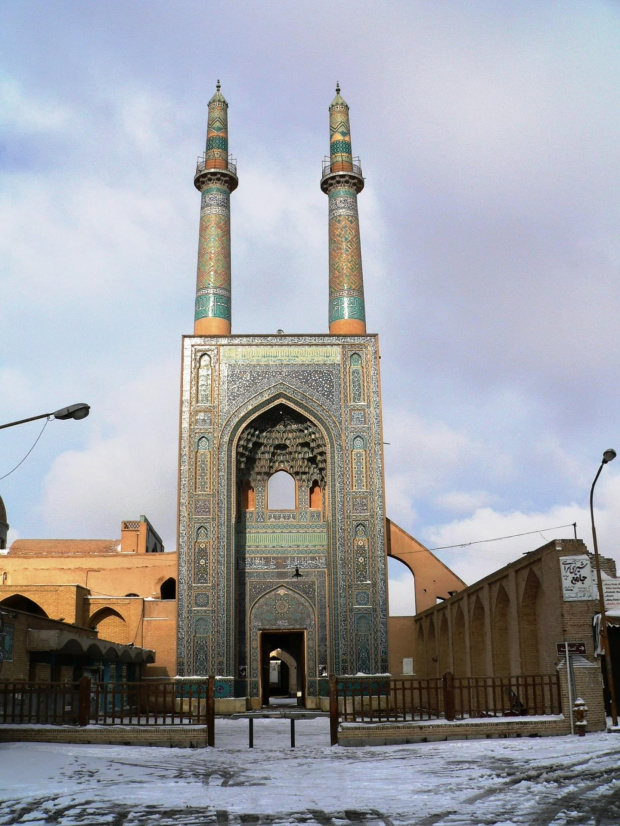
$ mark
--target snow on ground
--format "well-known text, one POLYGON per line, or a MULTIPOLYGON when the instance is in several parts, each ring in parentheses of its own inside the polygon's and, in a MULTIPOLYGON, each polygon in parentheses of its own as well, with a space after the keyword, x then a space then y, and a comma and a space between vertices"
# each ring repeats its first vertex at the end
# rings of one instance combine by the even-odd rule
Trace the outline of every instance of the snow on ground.
POLYGON ((461 741, 386 747, 346 748, 329 746, 329 720, 320 718, 296 722, 297 749, 290 749, 289 721, 281 719, 257 719, 254 724, 254 750, 247 749, 248 722, 244 720, 217 719, 215 749, 193 750, 133 747, 44 744, 0 744, 0 824, 75 826, 190 826, 258 824, 262 826, 350 826, 357 823, 366 826, 515 826, 520 823, 535 826, 618 826, 620 822, 620 734, 592 733, 583 738, 567 737, 461 741))

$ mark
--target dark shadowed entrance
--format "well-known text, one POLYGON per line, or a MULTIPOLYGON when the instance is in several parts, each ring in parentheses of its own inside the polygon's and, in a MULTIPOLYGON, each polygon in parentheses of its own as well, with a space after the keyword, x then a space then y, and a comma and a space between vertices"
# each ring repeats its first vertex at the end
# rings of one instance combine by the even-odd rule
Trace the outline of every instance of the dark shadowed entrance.
POLYGON ((297 705, 305 706, 306 694, 305 631, 274 631, 268 630, 260 632, 260 664, 261 686, 261 705, 268 706, 272 698, 296 698, 297 705))

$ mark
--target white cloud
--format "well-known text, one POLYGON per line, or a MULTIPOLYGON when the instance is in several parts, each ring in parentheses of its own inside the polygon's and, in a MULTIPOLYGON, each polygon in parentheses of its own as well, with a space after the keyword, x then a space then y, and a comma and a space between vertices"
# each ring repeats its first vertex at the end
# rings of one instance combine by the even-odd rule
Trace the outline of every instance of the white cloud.
POLYGON ((171 360, 165 363, 151 365, 101 401, 98 409, 99 431, 106 429, 111 435, 95 434, 86 449, 66 451, 57 457, 45 479, 42 506, 45 528, 49 536, 68 538, 77 537, 114 538, 119 535, 121 519, 134 519, 143 513, 149 518, 162 537, 168 550, 174 550, 176 545, 178 430, 178 363, 171 360))
POLYGON ((386 504, 388 517, 409 527, 416 514, 416 501, 437 493, 444 485, 449 484, 457 474, 462 474, 475 463, 495 471, 504 462, 504 457, 495 455, 486 449, 483 443, 472 438, 463 430, 459 431, 440 421, 431 421, 417 414, 393 407, 386 407, 384 413, 384 439, 389 443, 385 448, 386 476, 386 504))
POLYGON ((470 491, 450 491, 437 497, 435 501, 438 506, 452 512, 459 513, 471 512, 471 511, 482 507, 491 503, 495 497, 487 491, 481 491, 474 490, 470 491))
MULTIPOLYGON (((577 535, 593 551, 589 507, 585 504, 569 503, 544 510, 499 512, 489 507, 479 508, 470 516, 428 529, 426 533, 431 548, 459 545, 464 547, 435 551, 463 580, 471 584, 523 555, 556 538, 574 538, 572 523, 577 522, 577 535), (480 541, 526 533, 529 535, 492 542, 480 541)), ((609 474, 597 483, 595 497, 595 517, 600 553, 616 560, 620 567, 620 474, 609 474)))

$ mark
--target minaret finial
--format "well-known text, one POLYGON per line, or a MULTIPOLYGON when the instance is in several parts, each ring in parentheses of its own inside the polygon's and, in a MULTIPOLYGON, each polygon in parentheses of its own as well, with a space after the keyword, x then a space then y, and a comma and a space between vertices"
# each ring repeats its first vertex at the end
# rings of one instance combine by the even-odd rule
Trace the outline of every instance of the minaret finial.
POLYGON ((206 150, 204 156, 199 158, 194 184, 202 194, 201 205, 195 312, 194 334, 208 336, 229 335, 231 327, 231 266, 230 243, 230 193, 236 189, 238 182, 235 163, 230 161, 228 151, 228 105, 220 90, 220 80, 218 79, 215 93, 209 102, 206 150))
POLYGON ((349 120, 349 107, 340 95, 340 86, 337 81, 336 96, 329 107, 330 117, 330 156, 324 163, 321 188, 329 196, 329 331, 335 335, 365 335, 366 331, 360 235, 357 205, 357 194, 363 189, 364 181, 358 159, 353 160, 349 120))
POLYGON ((216 88, 217 91, 219 92, 221 88, 221 86, 220 79, 217 79, 216 88))

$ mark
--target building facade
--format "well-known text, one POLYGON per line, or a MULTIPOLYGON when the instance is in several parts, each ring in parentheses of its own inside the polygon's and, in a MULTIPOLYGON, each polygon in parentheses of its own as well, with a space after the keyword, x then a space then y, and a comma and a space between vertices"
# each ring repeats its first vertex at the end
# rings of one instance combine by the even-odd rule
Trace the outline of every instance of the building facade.
POLYGON ((282 651, 295 666, 297 684, 289 687, 310 708, 328 694, 328 674, 387 671, 386 548, 378 339, 366 332, 357 196, 365 185, 358 160, 352 157, 348 107, 338 91, 330 107, 330 156, 324 163, 321 185, 329 200, 329 335, 231 335, 230 288, 230 195, 237 186, 236 166, 228 159, 227 107, 219 87, 210 102, 206 151, 197 168, 195 184, 202 194, 194 335, 183 339, 180 454, 178 674, 185 675, 218 675, 216 692, 219 698, 245 697, 255 706, 268 699, 271 653, 282 651), (290 485, 289 502, 275 501, 278 481, 290 485))

